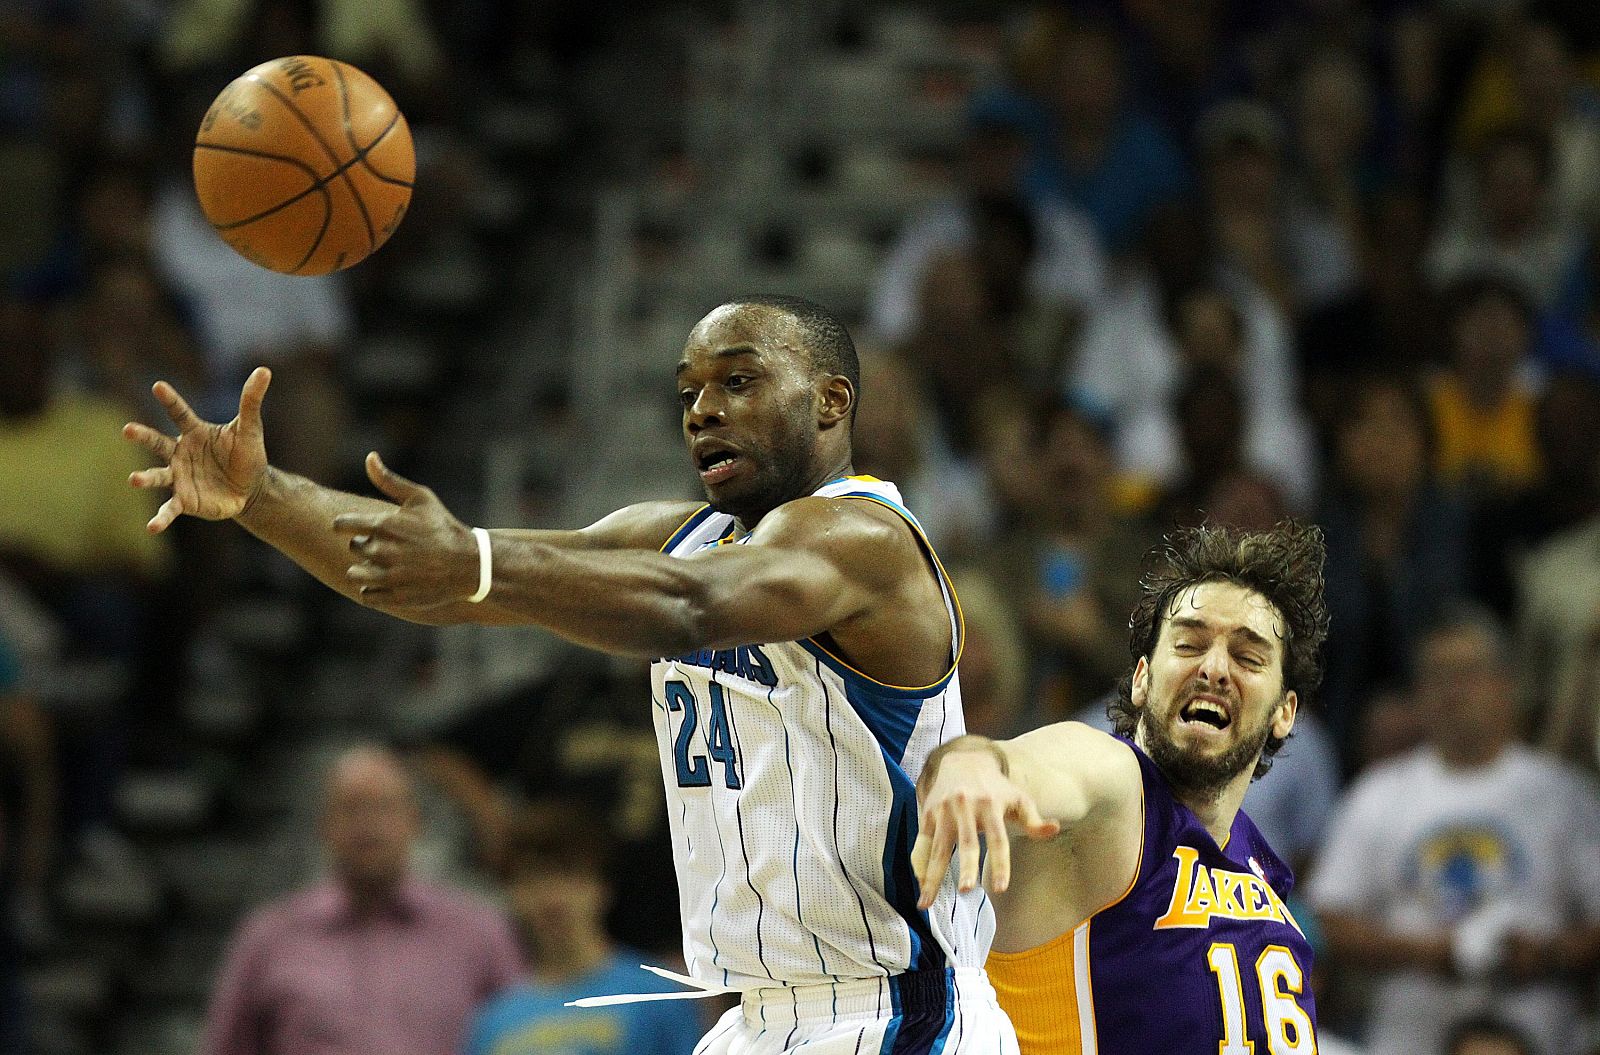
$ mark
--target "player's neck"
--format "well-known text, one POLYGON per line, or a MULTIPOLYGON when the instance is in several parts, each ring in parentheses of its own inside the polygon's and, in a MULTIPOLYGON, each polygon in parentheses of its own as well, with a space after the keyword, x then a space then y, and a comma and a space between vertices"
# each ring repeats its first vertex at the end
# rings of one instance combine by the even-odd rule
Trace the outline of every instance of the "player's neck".
POLYGON ((1226 844, 1250 783, 1254 768, 1253 764, 1219 789, 1204 791, 1178 790, 1177 798, 1191 810, 1220 847, 1226 844))
MULTIPOLYGON (((812 473, 798 493, 785 500, 789 501, 813 495, 825 485, 839 479, 854 475, 852 460, 848 453, 840 457, 821 463, 824 467, 812 473)), ((736 520, 742 530, 747 533, 754 530, 761 518, 772 510, 762 509, 757 511, 736 516, 736 520)))
POLYGON ((824 462, 824 467, 813 475, 805 494, 810 496, 827 484, 840 479, 854 475, 853 460, 847 452, 843 456, 824 462))

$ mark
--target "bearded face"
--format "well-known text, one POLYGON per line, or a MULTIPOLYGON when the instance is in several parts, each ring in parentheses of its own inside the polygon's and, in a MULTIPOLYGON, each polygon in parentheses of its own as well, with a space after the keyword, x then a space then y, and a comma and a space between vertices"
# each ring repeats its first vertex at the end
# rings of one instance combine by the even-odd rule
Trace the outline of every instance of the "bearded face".
POLYGON ((1284 622, 1274 607, 1258 593, 1232 582, 1207 582, 1178 594, 1164 620, 1151 655, 1140 660, 1133 677, 1132 700, 1139 713, 1136 739, 1178 792, 1214 795, 1255 768, 1269 736, 1286 737, 1292 728, 1297 702, 1295 694, 1283 690, 1284 622))

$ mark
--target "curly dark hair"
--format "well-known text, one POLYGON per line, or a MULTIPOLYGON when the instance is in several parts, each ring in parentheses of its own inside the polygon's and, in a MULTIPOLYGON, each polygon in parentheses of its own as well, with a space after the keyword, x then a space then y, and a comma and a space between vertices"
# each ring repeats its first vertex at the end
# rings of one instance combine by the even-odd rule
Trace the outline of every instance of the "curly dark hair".
MULTIPOLYGON (((1134 661, 1152 656, 1163 623, 1181 592, 1207 582, 1231 582, 1261 595, 1280 613, 1286 626, 1282 661, 1283 691, 1293 691, 1305 702, 1320 684, 1322 673, 1321 649, 1330 627, 1322 577, 1326 546, 1319 527, 1285 520, 1266 532, 1243 532, 1221 527, 1203 526, 1176 530, 1148 555, 1139 600, 1129 620, 1131 654, 1134 661)), ((1117 734, 1132 738, 1140 715, 1131 702, 1131 668, 1106 710, 1117 734)), ((1269 735, 1253 776, 1258 779, 1268 771, 1285 738, 1269 735)))

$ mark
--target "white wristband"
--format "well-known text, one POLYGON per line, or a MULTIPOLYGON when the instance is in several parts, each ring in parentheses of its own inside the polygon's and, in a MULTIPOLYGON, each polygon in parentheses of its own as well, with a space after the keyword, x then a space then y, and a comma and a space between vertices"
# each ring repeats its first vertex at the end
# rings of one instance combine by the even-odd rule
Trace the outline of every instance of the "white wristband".
POLYGON ((491 589, 492 581, 492 560, 491 541, 488 531, 480 526, 471 529, 477 540, 479 556, 479 579, 477 591, 466 599, 468 603, 479 603, 486 599, 491 589))

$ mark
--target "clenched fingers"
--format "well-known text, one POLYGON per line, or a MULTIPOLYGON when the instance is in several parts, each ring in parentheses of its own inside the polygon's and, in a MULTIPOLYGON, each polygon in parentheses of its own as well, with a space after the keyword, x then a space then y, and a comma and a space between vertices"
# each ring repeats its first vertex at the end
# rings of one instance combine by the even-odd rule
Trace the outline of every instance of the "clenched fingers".
POLYGON ((364 586, 384 585, 389 575, 388 570, 368 561, 362 561, 348 566, 346 573, 348 579, 364 586))
POLYGON ((331 523, 335 533, 352 536, 352 541, 357 537, 372 537, 385 531, 392 515, 391 513, 385 512, 376 514, 354 513, 346 513, 336 516, 331 523))

